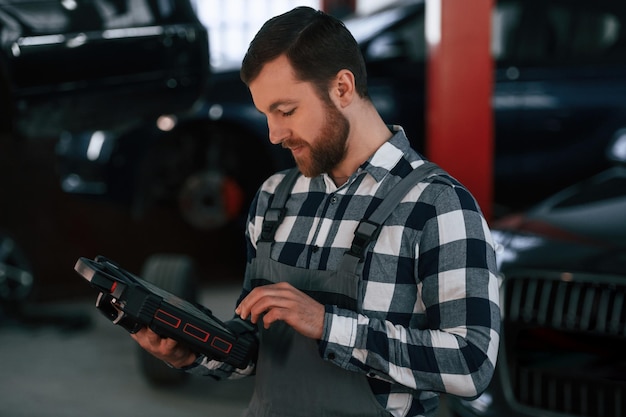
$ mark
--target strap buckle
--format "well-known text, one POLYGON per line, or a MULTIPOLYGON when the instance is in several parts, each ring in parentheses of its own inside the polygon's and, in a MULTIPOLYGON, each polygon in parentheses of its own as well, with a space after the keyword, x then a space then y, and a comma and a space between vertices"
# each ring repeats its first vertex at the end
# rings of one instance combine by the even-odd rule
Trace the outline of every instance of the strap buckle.
POLYGON ((352 255, 357 257, 361 260, 363 260, 363 254, 365 249, 370 242, 376 239, 380 231, 381 224, 365 219, 361 220, 354 233, 354 237, 349 252, 352 255))
POLYGON ((273 237, 277 229, 285 215, 286 209, 284 208, 268 208, 265 214, 263 222, 261 234, 260 241, 273 241, 273 237))

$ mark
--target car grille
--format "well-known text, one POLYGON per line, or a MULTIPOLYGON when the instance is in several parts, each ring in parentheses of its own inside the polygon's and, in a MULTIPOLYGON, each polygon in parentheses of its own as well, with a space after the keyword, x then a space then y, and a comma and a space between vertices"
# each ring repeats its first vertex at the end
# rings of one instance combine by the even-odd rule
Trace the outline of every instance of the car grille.
POLYGON ((516 400, 520 405, 575 416, 621 417, 626 414, 626 279, 615 276, 531 271, 518 271, 507 274, 504 286, 503 337, 509 381, 516 400))

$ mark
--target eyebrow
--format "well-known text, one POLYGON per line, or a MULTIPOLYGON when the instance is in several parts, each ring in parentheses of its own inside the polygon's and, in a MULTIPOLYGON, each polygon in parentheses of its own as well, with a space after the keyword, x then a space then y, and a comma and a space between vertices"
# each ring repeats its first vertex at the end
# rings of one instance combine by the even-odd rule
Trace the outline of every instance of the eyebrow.
POLYGON ((273 103, 269 106, 269 111, 270 113, 275 111, 279 107, 283 105, 288 105, 295 104, 297 103, 293 100, 280 100, 273 103))
MULTIPOLYGON (((268 113, 272 113, 276 111, 279 106, 284 105, 296 104, 295 100, 286 99, 284 100, 279 100, 273 103, 269 106, 268 113)), ((256 110, 260 113, 264 115, 265 115, 265 112, 264 112, 260 109, 255 106, 256 110)))

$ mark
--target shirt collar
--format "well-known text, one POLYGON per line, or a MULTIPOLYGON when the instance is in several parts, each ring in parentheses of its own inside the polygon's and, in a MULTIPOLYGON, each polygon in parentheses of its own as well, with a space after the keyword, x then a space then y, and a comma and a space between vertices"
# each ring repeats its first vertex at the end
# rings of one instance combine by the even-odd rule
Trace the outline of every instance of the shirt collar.
MULTIPOLYGON (((391 138, 376 150, 374 154, 357 169, 356 175, 364 171, 368 173, 379 183, 396 165, 400 160, 410 149, 410 143, 402 127, 398 125, 388 125, 388 127, 393 134, 391 138)), ((333 191, 338 189, 328 174, 324 173, 321 176, 327 190, 329 189, 333 191)), ((355 178, 354 174, 351 178, 355 178)))
POLYGON ((360 168, 370 174, 377 182, 381 181, 410 149, 410 143, 402 127, 397 125, 388 125, 389 128, 394 135, 378 149, 360 168))

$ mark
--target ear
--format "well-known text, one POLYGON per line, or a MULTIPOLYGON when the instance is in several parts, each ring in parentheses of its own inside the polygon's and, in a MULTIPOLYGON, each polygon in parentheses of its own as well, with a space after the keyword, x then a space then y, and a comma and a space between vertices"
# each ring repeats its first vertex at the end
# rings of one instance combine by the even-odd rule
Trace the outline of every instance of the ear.
POLYGON ((350 71, 345 69, 338 72, 331 87, 331 96, 338 106, 345 107, 349 105, 353 100, 356 93, 355 86, 355 79, 353 73, 350 71))

